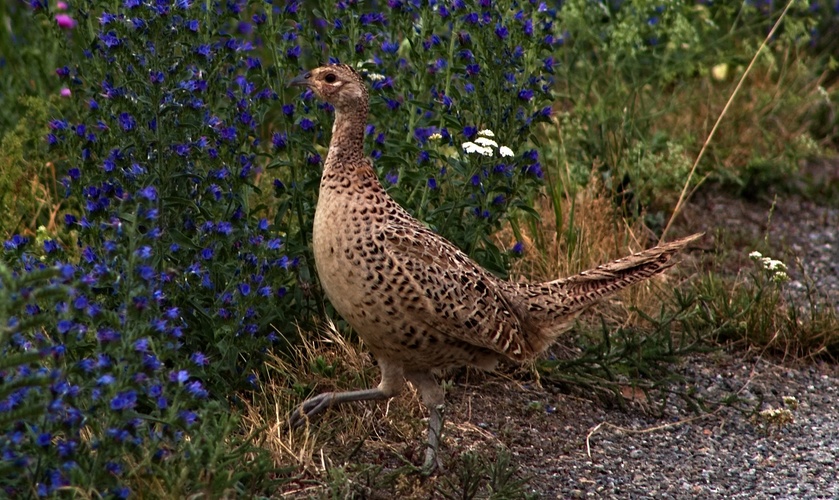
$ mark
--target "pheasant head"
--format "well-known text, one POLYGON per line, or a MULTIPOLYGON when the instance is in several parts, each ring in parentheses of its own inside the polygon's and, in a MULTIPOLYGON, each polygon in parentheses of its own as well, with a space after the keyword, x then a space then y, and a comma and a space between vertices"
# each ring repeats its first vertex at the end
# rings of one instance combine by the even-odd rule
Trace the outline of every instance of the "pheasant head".
POLYGON ((331 104, 340 112, 345 111, 349 112, 356 111, 360 108, 366 108, 368 96, 365 83, 362 78, 351 66, 344 64, 333 64, 316 68, 292 79, 287 85, 292 86, 302 86, 310 88, 320 99, 331 104))

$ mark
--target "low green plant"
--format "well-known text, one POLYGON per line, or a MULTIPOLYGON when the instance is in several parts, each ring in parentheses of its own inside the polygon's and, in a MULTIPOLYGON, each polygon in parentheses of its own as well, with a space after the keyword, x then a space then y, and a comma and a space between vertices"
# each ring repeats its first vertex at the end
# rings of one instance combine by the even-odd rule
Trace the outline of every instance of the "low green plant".
POLYGON ((627 407, 628 399, 624 394, 628 388, 634 397, 637 393, 643 394, 649 409, 655 413, 661 411, 669 395, 673 394, 682 399, 695 411, 705 411, 704 403, 693 395, 691 391, 678 388, 684 380, 672 370, 672 365, 688 355, 709 351, 709 347, 703 330, 691 326, 691 319, 696 313, 696 296, 675 289, 672 303, 663 302, 658 317, 651 316, 640 310, 635 310, 651 328, 644 330, 633 328, 611 329, 603 319, 598 333, 579 335, 577 342, 582 354, 571 359, 548 359, 539 361, 537 366, 543 379, 558 384, 580 387, 622 407, 627 407))
POLYGON ((452 476, 444 478, 436 492, 444 498, 470 500, 475 498, 500 499, 526 499, 534 497, 525 491, 527 481, 521 477, 522 473, 518 466, 513 463, 509 451, 502 449, 497 449, 493 458, 483 453, 469 451, 460 455, 456 468, 452 476))
POLYGON ((766 349, 772 352, 795 357, 812 356, 823 356, 836 359, 839 345, 839 320, 834 307, 809 286, 804 301, 790 299, 784 285, 789 280, 786 265, 779 260, 763 256, 760 252, 755 251, 749 254, 754 266, 732 281, 711 273, 704 275, 695 286, 697 306, 691 321, 693 328, 707 332, 714 342, 723 344, 734 343, 766 349))

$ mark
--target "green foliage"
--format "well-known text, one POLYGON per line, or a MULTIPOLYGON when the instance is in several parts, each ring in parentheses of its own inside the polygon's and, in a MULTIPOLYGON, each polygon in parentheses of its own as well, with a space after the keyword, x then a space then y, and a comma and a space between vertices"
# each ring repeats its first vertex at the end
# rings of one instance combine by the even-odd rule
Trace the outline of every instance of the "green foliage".
MULTIPOLYGON (((28 312, 38 308, 37 304, 47 301, 66 298, 69 289, 63 285, 50 283, 60 272, 53 267, 22 275, 14 274, 4 263, 0 262, 0 401, 5 406, 0 414, 0 429, 17 428, 15 435, 0 437, 0 448, 8 450, 12 439, 25 440, 34 438, 38 427, 19 426, 18 422, 37 422, 42 419, 54 397, 44 390, 54 382, 57 374, 50 369, 49 351, 39 350, 28 338, 27 332, 34 331, 40 335, 49 320, 45 315, 30 316, 28 312)), ((15 455, 6 455, 0 467, 0 476, 4 477, 13 473, 15 455)))
POLYGON ((834 306, 809 285, 807 289, 804 301, 787 298, 783 285, 788 279, 785 263, 763 256, 758 252, 752 252, 753 267, 732 282, 713 274, 704 275, 694 287, 697 301, 696 313, 691 320, 692 327, 706 332, 718 343, 733 343, 745 345, 755 345, 779 354, 797 357, 810 356, 822 356, 835 359, 839 356, 839 319, 834 306))
POLYGON ((22 97, 17 100, 23 109, 23 114, 15 126, 6 132, 0 140, 0 210, 7 215, 0 220, 0 233, 4 238, 42 226, 49 226, 52 232, 56 231, 55 216, 60 209, 63 197, 63 190, 59 183, 59 175, 46 150, 44 138, 48 132, 48 119, 51 109, 49 103, 38 97, 22 97))
MULTIPOLYGON (((564 5, 562 22, 567 34, 567 49, 558 54, 558 91, 564 112, 560 116, 559 140, 547 143, 546 164, 558 166, 571 182, 559 193, 570 193, 593 178, 601 180, 625 215, 648 214, 655 229, 687 180, 687 170, 731 93, 739 75, 760 46, 768 30, 781 13, 774 4, 721 2, 705 5, 692 2, 670 2, 665 7, 655 2, 633 2, 631 10, 616 2, 603 2, 598 9, 574 0, 564 5)), ((768 171, 794 174, 797 160, 819 151, 798 127, 817 98, 812 85, 820 69, 797 61, 807 57, 808 41, 829 30, 829 17, 808 9, 807 5, 795 3, 784 19, 783 28, 757 61, 762 79, 734 98, 732 110, 714 139, 692 183, 708 177, 741 186, 740 193, 748 192, 768 171)))
POLYGON ((285 298, 296 262, 284 249, 283 226, 270 226, 265 208, 251 206, 255 179, 260 171, 258 126, 276 96, 258 59, 240 57, 256 34, 236 38, 228 33, 241 16, 236 9, 203 12, 195 5, 185 12, 196 19, 172 19, 151 8, 125 8, 110 14, 107 1, 80 3, 78 23, 90 29, 74 32, 67 58, 73 65, 66 78, 75 95, 67 118, 54 120, 49 142, 65 156, 70 196, 85 203, 67 226, 75 230, 86 259, 109 264, 100 279, 123 277, 123 284, 101 298, 103 308, 131 314, 127 327, 138 326, 137 339, 147 334, 149 317, 158 314, 177 350, 199 352, 213 363, 213 369, 202 372, 202 379, 221 395, 249 385, 253 370, 261 365, 260 353, 279 338, 274 331, 293 332, 286 315, 290 302, 285 298), (128 306, 150 300, 156 312, 128 306), (84 47, 95 46, 93 57, 86 57, 84 47), (120 22, 120 16, 129 16, 132 22, 120 22))
MULTIPOLYGON (((55 76, 55 71, 60 65, 60 48, 63 42, 62 37, 41 37, 42 29, 55 20, 44 17, 34 19, 27 7, 27 2, 14 0, 0 3, 0 100, 3 104, 0 108, 0 137, 4 136, 22 120, 30 107, 30 101, 22 97, 31 97, 44 100, 57 96, 62 84, 55 76)), ((37 130, 46 125, 43 121, 34 125, 37 130)))
MULTIPOLYGON (((834 89, 832 93, 828 92, 824 87, 820 86, 818 90, 820 98, 811 111, 809 118, 809 131, 817 140, 830 142, 834 148, 839 148, 839 88, 834 89)), ((834 71, 839 70, 839 63, 834 62, 834 71)))
POLYGON ((201 419, 196 428, 190 432, 191 439, 176 452, 171 450, 167 452, 166 467, 168 473, 162 474, 159 466, 154 464, 161 460, 149 449, 144 450, 148 455, 142 457, 132 473, 136 474, 135 483, 147 485, 147 489, 140 496, 151 498, 182 498, 192 495, 202 495, 209 498, 221 497, 225 498, 260 495, 270 496, 281 482, 271 475, 275 470, 273 462, 267 452, 252 441, 258 436, 242 436, 240 419, 219 403, 213 402, 206 408, 209 414, 215 413, 218 417, 201 419))
MULTIPOLYGON (((296 53, 302 53, 306 68, 323 63, 320 47, 326 50, 330 61, 351 62, 371 81, 371 107, 366 139, 374 164, 390 194, 402 205, 493 272, 506 276, 509 253, 490 238, 512 214, 532 211, 528 202, 541 184, 542 170, 537 151, 532 149, 535 126, 550 116, 553 50, 558 36, 553 14, 539 12, 527 4, 517 11, 504 3, 493 4, 480 15, 462 11, 444 15, 440 9, 416 8, 406 3, 384 15, 360 4, 345 9, 327 4, 312 11, 321 23, 304 20, 292 24, 282 15, 275 21, 282 38, 272 50, 279 73, 290 77, 297 69, 296 53), (490 156, 465 151, 464 142, 489 140, 498 144, 481 150, 490 156), (480 131, 490 129, 495 136, 481 138, 480 131), (499 146, 507 146, 510 156, 501 156, 499 146), (332 29, 318 28, 323 23, 332 29)), ((329 107, 315 103, 308 92, 300 104, 287 104, 274 124, 275 136, 288 143, 267 168, 277 168, 286 185, 302 187, 280 206, 277 216, 297 212, 290 225, 290 240, 301 242, 291 248, 305 250, 315 204, 311 196, 321 172, 315 166, 325 153, 332 121, 329 107)))
POLYGON ((496 499, 526 499, 532 497, 525 491, 526 481, 520 478, 521 473, 518 467, 512 462, 510 453, 500 448, 495 454, 494 461, 483 453, 473 452, 467 452, 461 455, 452 475, 443 479, 442 484, 437 491, 443 498, 469 500, 477 498, 496 499))
POLYGON ((189 495, 204 491, 210 496, 260 491, 273 465, 241 432, 237 418, 226 417, 237 390, 253 386, 263 353, 273 345, 284 346, 276 330, 294 331, 286 318, 294 257, 285 253, 282 240, 249 204, 257 171, 258 121, 276 95, 268 88, 256 60, 241 57, 252 50, 254 34, 234 32, 241 14, 234 4, 209 13, 190 2, 169 5, 123 2, 112 13, 113 2, 91 0, 72 4, 76 30, 62 30, 42 3, 32 26, 43 38, 60 37, 65 65, 57 72, 73 97, 30 133, 22 127, 10 136, 18 149, 8 160, 44 183, 44 175, 32 171, 22 138, 34 142, 37 135, 66 176, 59 180, 73 202, 58 219, 72 236, 65 244, 41 230, 34 239, 16 235, 4 243, 3 258, 16 276, 36 276, 45 268, 60 268, 60 283, 73 288, 65 298, 33 293, 33 305, 19 314, 20 326, 3 356, 23 363, 32 349, 51 355, 41 360, 50 377, 48 388, 28 392, 36 403, 48 402, 46 414, 34 419, 26 415, 30 405, 13 392, 0 402, 4 424, 0 431, 3 457, 11 457, 12 473, 0 476, 0 487, 7 495, 53 495, 67 486, 91 496, 123 497, 148 491, 151 496, 189 495), (179 8, 194 21, 167 14, 179 8), (37 319, 42 328, 28 326, 37 319))

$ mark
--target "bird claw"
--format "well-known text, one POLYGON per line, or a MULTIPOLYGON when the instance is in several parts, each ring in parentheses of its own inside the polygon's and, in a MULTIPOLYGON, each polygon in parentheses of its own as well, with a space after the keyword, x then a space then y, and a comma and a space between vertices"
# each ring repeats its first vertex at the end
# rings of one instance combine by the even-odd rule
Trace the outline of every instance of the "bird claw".
POLYGON ((324 393, 313 397, 303 402, 298 408, 293 411, 289 417, 289 424, 292 429, 296 429, 305 424, 307 424, 324 411, 331 406, 333 399, 333 393, 324 393))

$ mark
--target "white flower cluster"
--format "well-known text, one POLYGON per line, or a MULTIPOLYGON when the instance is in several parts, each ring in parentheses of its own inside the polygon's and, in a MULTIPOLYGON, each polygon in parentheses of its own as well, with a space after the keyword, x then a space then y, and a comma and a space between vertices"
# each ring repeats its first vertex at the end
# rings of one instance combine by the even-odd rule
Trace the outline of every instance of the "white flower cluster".
POLYGON ((787 266, 781 261, 768 257, 764 257, 759 251, 754 251, 749 254, 749 258, 760 263, 765 270, 769 271, 772 280, 777 283, 782 283, 790 280, 790 278, 786 272, 787 266))
POLYGON ((794 417, 792 411, 786 408, 771 408, 760 411, 759 416, 762 422, 768 425, 773 424, 779 427, 794 422, 794 417))
POLYGON ((499 146, 497 142, 490 138, 496 136, 489 128, 478 132, 479 137, 472 141, 464 142, 462 145, 463 150, 468 154, 477 153, 486 156, 493 156, 494 152, 493 148, 497 148, 500 156, 505 157, 515 156, 513 152, 508 146, 499 146))

